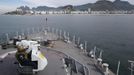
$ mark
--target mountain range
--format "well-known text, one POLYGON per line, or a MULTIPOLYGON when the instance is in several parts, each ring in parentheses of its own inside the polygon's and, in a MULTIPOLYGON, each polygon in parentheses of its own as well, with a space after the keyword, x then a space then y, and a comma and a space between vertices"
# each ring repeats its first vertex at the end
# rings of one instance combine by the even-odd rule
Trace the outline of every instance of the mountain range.
POLYGON ((46 11, 55 10, 56 11, 70 9, 68 10, 72 10, 87 11, 89 8, 93 11, 103 11, 110 10, 108 11, 117 10, 134 10, 134 5, 131 4, 127 1, 116 0, 113 2, 112 2, 108 0, 99 0, 94 3, 89 3, 81 5, 75 6, 71 5, 61 6, 56 8, 54 7, 42 6, 34 7, 30 9, 28 6, 24 6, 18 7, 18 9, 27 10, 31 10, 42 11, 46 11))

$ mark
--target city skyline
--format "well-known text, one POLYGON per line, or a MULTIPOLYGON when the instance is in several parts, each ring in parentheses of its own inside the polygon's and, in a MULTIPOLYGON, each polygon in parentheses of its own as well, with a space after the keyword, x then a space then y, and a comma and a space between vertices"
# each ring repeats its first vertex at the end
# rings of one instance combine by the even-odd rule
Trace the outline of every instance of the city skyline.
MULTIPOLYGON (((31 6, 29 7, 43 6, 55 7, 67 5, 80 5, 88 3, 94 3, 98 0, 57 0, 59 1, 55 0, 10 0, 12 1, 6 0, 1 0, 0 3, 0 13, 5 13, 3 12, 11 11, 16 9, 16 7, 24 5, 31 6)), ((121 0, 124 1, 128 1, 132 4, 134 4, 134 0, 121 0)), ((108 0, 111 1, 115 1, 113 0, 108 0)))

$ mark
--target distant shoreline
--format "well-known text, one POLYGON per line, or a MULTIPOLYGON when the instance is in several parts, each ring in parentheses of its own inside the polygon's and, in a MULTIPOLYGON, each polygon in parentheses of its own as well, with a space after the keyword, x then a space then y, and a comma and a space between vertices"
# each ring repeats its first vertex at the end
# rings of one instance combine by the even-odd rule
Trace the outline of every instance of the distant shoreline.
POLYGON ((10 14, 0 14, 1 15, 10 16, 8 15, 13 16, 40 16, 53 15, 83 15, 96 16, 114 16, 117 15, 115 16, 126 15, 134 15, 134 14, 40 14, 42 15, 38 14, 33 14, 35 15, 28 14, 22 15, 10 14))

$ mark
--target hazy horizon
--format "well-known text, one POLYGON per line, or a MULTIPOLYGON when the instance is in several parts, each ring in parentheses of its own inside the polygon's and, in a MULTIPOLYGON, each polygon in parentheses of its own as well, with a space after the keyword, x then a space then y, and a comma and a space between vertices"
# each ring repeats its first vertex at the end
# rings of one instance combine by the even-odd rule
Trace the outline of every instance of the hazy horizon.
MULTIPOLYGON (((26 5, 31 7, 42 6, 57 7, 67 5, 80 5, 88 3, 94 3, 98 0, 57 0, 59 1, 55 0, 10 0, 12 1, 6 0, 1 0, 0 3, 0 13, 5 13, 3 12, 11 11, 16 9, 16 7, 20 6, 24 5, 22 6, 26 5)), ((134 4, 134 0, 121 0, 124 1, 129 1, 130 4, 134 4)), ((111 1, 115 1, 113 0, 108 0, 111 1)))

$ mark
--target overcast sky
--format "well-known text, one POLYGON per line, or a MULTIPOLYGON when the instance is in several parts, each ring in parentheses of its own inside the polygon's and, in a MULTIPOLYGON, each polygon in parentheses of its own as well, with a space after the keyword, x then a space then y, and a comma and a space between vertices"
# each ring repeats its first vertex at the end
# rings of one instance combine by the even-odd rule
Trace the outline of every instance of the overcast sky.
MULTIPOLYGON (((41 5, 44 6, 42 5, 48 6, 55 7, 67 5, 71 4, 72 5, 80 5, 88 3, 93 3, 97 1, 98 0, 0 0, 0 12, 4 12, 8 11, 15 10, 16 7, 23 5, 27 5, 31 7, 33 7, 41 5)), ((132 4, 134 4, 134 0, 125 0, 128 1, 132 4)), ((115 0, 111 0, 109 1, 113 1, 115 0)))

